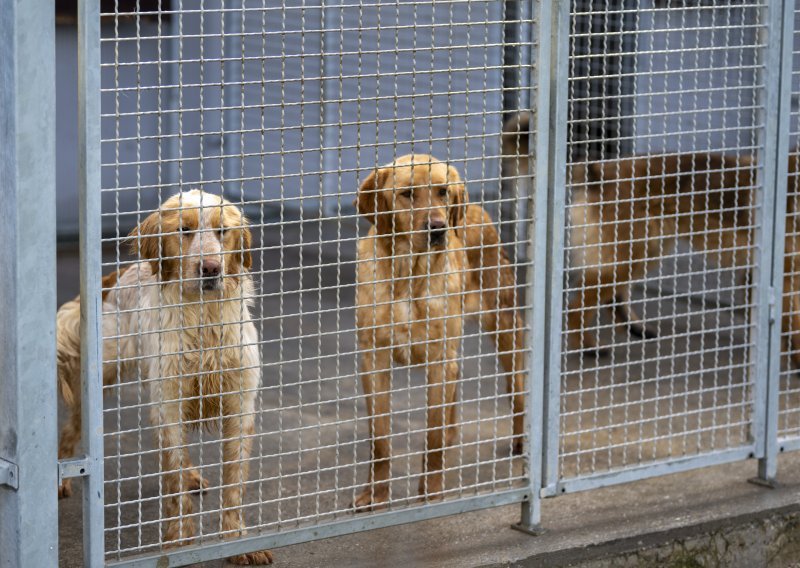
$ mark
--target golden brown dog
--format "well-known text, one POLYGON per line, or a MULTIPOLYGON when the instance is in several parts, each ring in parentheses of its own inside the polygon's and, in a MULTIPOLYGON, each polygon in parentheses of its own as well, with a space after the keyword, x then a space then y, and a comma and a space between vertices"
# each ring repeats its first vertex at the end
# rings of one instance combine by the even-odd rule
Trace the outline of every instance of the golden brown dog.
POLYGON ((652 263, 670 251, 676 237, 688 238, 695 249, 710 253, 718 264, 728 267, 745 266, 753 254, 753 220, 752 188, 755 181, 755 171, 750 158, 708 153, 627 158, 572 168, 572 191, 569 210, 571 267, 579 272, 582 288, 570 301, 567 314, 568 342, 571 349, 597 349, 596 331, 591 329, 599 306, 613 304, 616 322, 628 325, 632 334, 648 337, 655 335, 642 324, 630 307, 630 282, 644 278, 652 263))
POLYGON ((468 204, 464 185, 456 169, 428 155, 407 155, 371 173, 359 188, 356 202, 359 213, 372 222, 370 232, 358 241, 357 302, 358 343, 361 354, 361 376, 370 422, 372 464, 367 487, 353 503, 359 511, 374 507, 388 500, 390 473, 390 391, 392 361, 405 365, 424 363, 427 375, 427 443, 419 489, 422 498, 438 498, 443 491, 444 447, 455 438, 456 382, 459 375, 458 355, 465 314, 479 314, 482 327, 492 333, 506 377, 514 411, 514 449, 518 454, 522 446, 524 402, 524 331, 515 303, 515 280, 490 217, 480 206, 468 204))
MULTIPOLYGON (((205 487, 205 483, 190 462, 184 439, 187 428, 222 424, 222 530, 227 537, 245 534, 242 505, 254 429, 255 399, 261 373, 257 332, 250 315, 254 290, 249 272, 251 238, 246 221, 238 207, 215 195, 196 190, 173 195, 131 233, 133 249, 141 260, 103 278, 103 384, 110 385, 121 379, 140 380, 151 396, 151 421, 155 428, 163 478, 164 540, 173 545, 189 544, 195 531, 191 492, 205 487)), ((57 313, 58 382, 69 416, 61 435, 58 458, 71 458, 80 439, 81 421, 80 378, 80 305, 77 299, 64 304, 57 313)), ((230 560, 238 564, 268 564, 273 558, 268 550, 236 556, 230 560)), ((59 497, 70 496, 71 487, 67 479, 59 490, 59 497)))
MULTIPOLYGON (((669 252, 676 237, 688 239, 695 250, 709 254, 713 263, 730 268, 751 266, 755 256, 755 207, 756 167, 751 156, 737 156, 700 152, 631 158, 572 166, 568 215, 571 268, 578 270, 582 290, 570 299, 567 316, 568 347, 599 355, 596 329, 592 326, 600 306, 612 306, 615 322, 627 325, 632 334, 648 338, 655 335, 630 308, 630 282, 644 278, 651 263, 669 252)), ((792 184, 788 192, 786 239, 784 260, 783 331, 791 346, 795 365, 800 367, 800 276, 794 268, 800 258, 798 191, 792 184)), ((523 178, 527 173, 529 113, 521 113, 505 124, 503 137, 504 175, 523 178)), ((789 172, 800 172, 798 153, 790 155, 789 172)))

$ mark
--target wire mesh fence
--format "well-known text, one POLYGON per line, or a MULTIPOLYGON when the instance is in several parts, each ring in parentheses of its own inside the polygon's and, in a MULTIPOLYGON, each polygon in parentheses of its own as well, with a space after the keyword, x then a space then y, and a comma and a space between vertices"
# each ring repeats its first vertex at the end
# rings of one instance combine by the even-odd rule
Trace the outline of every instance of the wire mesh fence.
MULTIPOLYGON (((520 502, 529 483, 523 446, 523 401, 527 394, 525 313, 532 299, 528 285, 532 174, 518 174, 528 182, 501 193, 501 134, 505 91, 530 104, 531 9, 506 14, 503 1, 269 5, 261 1, 189 3, 173 0, 148 9, 114 6, 102 14, 102 110, 103 274, 103 288, 105 504, 104 542, 107 560, 117 562, 179 544, 204 544, 245 535, 272 534, 440 500, 447 502, 517 490, 520 502), (503 41, 511 28, 516 33, 511 61, 503 41)), ((505 161, 527 159, 515 145, 505 161)))
POLYGON ((569 86, 570 106, 566 254, 560 413, 559 478, 575 479, 751 445, 754 346, 757 333, 750 273, 758 263, 759 206, 757 181, 759 132, 763 127, 759 111, 763 5, 753 3, 704 2, 678 6, 646 1, 613 5, 581 1, 573 3, 569 86))
MULTIPOLYGON (((773 263, 783 262, 782 340, 778 424, 782 448, 800 440, 794 371, 795 343, 796 154, 789 159, 786 235, 772 236, 784 170, 777 171, 779 122, 769 101, 781 100, 779 2, 575 1, 567 5, 505 1, 270 3, 260 0, 103 2, 100 23, 100 207, 94 212, 102 230, 102 321, 94 321, 102 335, 104 490, 101 539, 106 561, 117 566, 170 553, 177 562, 199 559, 170 549, 192 543, 204 558, 246 554, 238 562, 268 562, 264 543, 283 544, 505 503, 523 503, 523 526, 538 523, 538 496, 638 479, 667 471, 768 455, 771 358, 773 263), (785 239, 786 256, 773 259, 777 239, 785 239)), ((59 382, 68 413, 62 432, 60 459, 74 456, 81 436, 80 361, 80 304, 76 299, 59 310, 59 382)), ((796 109, 789 128, 796 144, 796 109)), ((59 495, 73 492, 66 478, 59 495)))
POLYGON ((785 446, 796 442, 800 433, 800 413, 798 413, 800 389, 797 380, 797 362, 800 357, 800 338, 796 335, 800 327, 800 311, 798 303, 798 273, 800 266, 797 255, 800 234, 798 198, 798 158, 798 120, 797 95, 799 90, 798 85, 798 50, 800 46, 800 20, 796 11, 790 15, 794 22, 792 38, 792 73, 791 80, 792 106, 790 116, 787 125, 789 132, 790 155, 788 172, 786 177, 787 207, 785 234, 785 255, 783 264, 784 268, 781 328, 782 332, 781 345, 783 355, 781 365, 778 428, 778 436, 785 446))

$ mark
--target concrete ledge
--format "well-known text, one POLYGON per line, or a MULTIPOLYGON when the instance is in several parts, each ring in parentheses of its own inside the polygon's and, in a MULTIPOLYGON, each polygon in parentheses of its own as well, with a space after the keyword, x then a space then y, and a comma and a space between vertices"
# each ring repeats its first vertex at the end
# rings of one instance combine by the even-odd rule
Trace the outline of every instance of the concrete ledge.
POLYGON ((507 507, 284 548, 276 550, 277 566, 294 568, 318 566, 382 567, 469 567, 522 566, 527 567, 594 566, 790 566, 800 558, 800 453, 780 456, 778 489, 767 489, 746 482, 756 471, 755 461, 710 468, 550 499, 543 503, 544 536, 533 537, 508 529, 518 518, 518 507, 507 507))

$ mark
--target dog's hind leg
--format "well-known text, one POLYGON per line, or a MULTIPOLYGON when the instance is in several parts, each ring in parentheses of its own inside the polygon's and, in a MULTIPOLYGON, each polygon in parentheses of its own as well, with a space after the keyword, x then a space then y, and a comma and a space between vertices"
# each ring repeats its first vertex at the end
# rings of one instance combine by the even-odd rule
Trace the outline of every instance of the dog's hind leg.
POLYGON ((597 320, 598 311, 600 306, 609 303, 614 296, 613 277, 594 271, 586 271, 582 288, 574 296, 567 307, 567 346, 572 351, 583 351, 583 355, 599 357, 609 355, 610 348, 598 348, 598 330, 592 328, 597 320))
POLYGON ((525 399, 525 347, 523 323, 512 304, 509 308, 508 302, 504 302, 501 295, 501 310, 487 309, 482 311, 481 322, 484 329, 490 332, 495 344, 499 359, 506 378, 507 391, 511 398, 513 417, 513 434, 512 451, 516 456, 522 453, 525 426, 524 421, 525 399))
POLYGON ((391 453, 390 422, 391 355, 389 348, 384 347, 365 352, 362 358, 361 379, 367 406, 371 444, 371 459, 367 487, 355 498, 354 507, 357 511, 366 511, 374 508, 389 499, 390 460, 391 453))
MULTIPOLYGON (((75 453, 75 449, 81 438, 81 431, 82 421, 81 414, 82 410, 81 405, 80 394, 74 400, 71 405, 67 405, 69 416, 65 424, 62 429, 59 442, 58 455, 59 460, 66 459, 73 457, 75 453)), ((70 497, 72 493, 71 479, 68 478, 63 480, 58 489, 58 499, 70 497)))

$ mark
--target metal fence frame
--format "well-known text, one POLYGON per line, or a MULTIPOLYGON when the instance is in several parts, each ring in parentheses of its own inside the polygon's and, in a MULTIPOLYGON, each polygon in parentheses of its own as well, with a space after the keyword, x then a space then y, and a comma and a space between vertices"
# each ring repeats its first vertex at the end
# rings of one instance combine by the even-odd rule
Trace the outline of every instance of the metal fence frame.
MULTIPOLYGON (((83 395, 91 403, 83 405, 83 435, 86 457, 74 461, 79 467, 70 468, 70 474, 84 476, 84 548, 88 565, 123 567, 162 566, 166 558, 171 566, 185 565, 265 549, 516 503, 522 504, 521 521, 513 528, 533 534, 538 534, 540 518, 541 421, 534 418, 543 415, 542 381, 537 378, 541 371, 534 364, 543 361, 544 343, 535 340, 536 350, 529 358, 527 409, 527 472, 529 483, 524 487, 401 510, 363 515, 275 533, 252 534, 235 540, 212 542, 116 560, 106 561, 104 554, 102 387, 99 380, 102 373, 102 309, 100 302, 101 251, 100 164, 100 23, 98 2, 81 0, 79 14, 79 67, 85 72, 79 79, 80 130, 81 248, 81 297, 95 300, 82 303, 81 339, 85 364, 82 369, 83 395)), ((549 45, 567 29, 563 9, 554 14, 552 2, 519 1, 519 19, 533 18, 540 23, 538 32, 545 41, 530 41, 532 53, 518 53, 521 62, 540 59, 540 64, 530 67, 531 76, 514 86, 523 102, 536 98, 537 108, 549 108, 554 84, 550 68, 549 45)), ((338 134, 334 126, 339 118, 326 92, 336 90, 335 72, 323 73, 321 100, 321 211, 333 212, 338 134)), ((235 108, 239 89, 236 84, 223 87, 223 124, 239 124, 238 112, 235 108)), ((224 136, 223 178, 236 178, 238 169, 237 150, 239 143, 224 136)), ((538 234, 537 243, 547 243, 547 208, 538 208, 527 230, 538 234)), ((541 294, 533 294, 528 316, 533 321, 544 321, 539 316, 547 309, 547 298, 541 294)), ((548 113, 540 113, 538 126, 544 134, 536 138, 536 149, 547 152, 551 142, 547 135, 548 113)), ((323 29, 336 28, 337 3, 323 3, 323 29)), ((547 202, 550 185, 543 174, 537 182, 535 198, 547 202)), ((546 248, 528 240, 528 257, 544 258, 546 248)), ((236 62, 227 58, 223 72, 227 78, 241 76, 236 62)), ((234 12, 225 12, 225 29, 241 29, 234 12)), ((529 270, 529 285, 543 285, 545 273, 529 270)), ((229 58, 237 41, 227 36, 223 46, 223 57, 229 58)), ((236 203, 236 180, 224 185, 225 194, 236 203)), ((173 142, 166 152, 173 160, 178 156, 173 142)), ((323 45, 334 40, 333 33, 323 32, 323 45)), ((544 337, 544 326, 532 330, 532 336, 544 337)), ((324 70, 334 56, 322 56, 324 70)), ((170 182, 178 182, 174 171, 166 173, 170 182)), ((170 27, 174 31, 176 17, 170 27)))
MULTIPOLYGON (((0 59, 0 74, 5 80, 0 90, 0 127, 11 135, 0 158, 0 173, 8 193, 0 203, 6 223, 0 224, 0 258, 15 274, 0 296, 0 315, 15 326, 2 328, 0 440, 0 566, 57 565, 57 522, 56 493, 39 489, 53 486, 59 477, 84 477, 84 550, 86 566, 105 566, 101 371, 102 367, 100 285, 100 32, 99 1, 79 1, 79 160, 81 250, 83 433, 85 457, 58 464, 55 455, 55 262, 55 226, 53 12, 45 1, 7 0, 0 11, 0 50, 12 56, 0 59), (43 270, 53 277, 37 279, 38 286, 28 286, 26 276, 43 270), (35 27, 37 34, 23 33, 35 27)), ((540 527, 540 498, 753 458, 759 460, 758 482, 774 483, 779 452, 800 449, 800 440, 778 439, 778 398, 780 389, 782 264, 787 194, 784 172, 788 165, 794 2, 770 0, 761 8, 763 77, 759 103, 762 115, 759 143, 760 228, 755 310, 750 316, 759 331, 751 357, 755 375, 751 442, 739 447, 566 480, 559 479, 559 410, 560 406, 565 212, 567 150, 568 74, 570 2, 520 2, 518 14, 536 14, 538 24, 529 54, 518 55, 522 61, 532 61, 530 83, 517 85, 521 92, 535 94, 537 133, 530 157, 538 163, 528 256, 546 270, 528 270, 533 299, 526 317, 531 324, 529 336, 527 428, 528 440, 528 487, 404 510, 368 515, 283 532, 182 548, 168 554, 168 565, 192 563, 240 553, 514 503, 522 504, 521 529, 535 534, 540 527)), ((335 169, 335 137, 323 127, 323 172, 331 176, 335 169)), ((110 566, 162 566, 165 558, 161 554, 110 562, 110 566)), ((226 107, 235 106, 236 89, 228 89, 226 107)), ((322 124, 333 123, 329 108, 324 105, 322 124)), ((222 120, 236 122, 235 111, 222 120)), ((234 158, 224 167, 236 170, 234 158)))
POLYGON ((0 260, 7 276, 0 292, 0 318, 4 322, 0 330, 0 566, 11 568, 25 565, 56 566, 58 561, 56 480, 57 476, 55 424, 53 418, 57 403, 53 380, 55 376, 55 322, 53 316, 56 305, 55 265, 55 62, 55 24, 52 3, 45 0, 4 0, 0 5, 0 111, 0 131, 3 137, 0 155, 0 180, 4 197, 0 201, 0 260))

